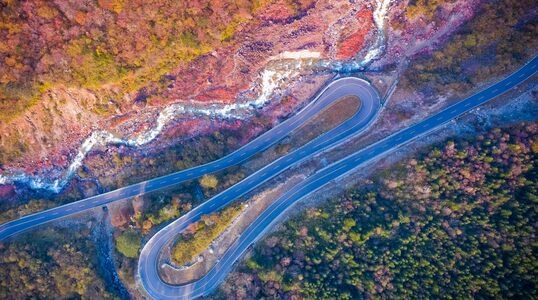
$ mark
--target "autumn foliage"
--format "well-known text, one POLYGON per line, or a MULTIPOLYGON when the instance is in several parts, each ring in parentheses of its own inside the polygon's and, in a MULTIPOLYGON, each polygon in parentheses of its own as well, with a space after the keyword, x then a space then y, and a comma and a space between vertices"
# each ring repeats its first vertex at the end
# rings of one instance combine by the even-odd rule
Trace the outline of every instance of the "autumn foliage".
MULTIPOLYGON (((536 13, 529 13, 528 8, 536 6, 535 1, 529 0, 516 1, 512 0, 501 0, 493 3, 486 1, 481 5, 478 15, 455 33, 447 42, 445 46, 435 51, 421 54, 409 67, 402 78, 402 85, 421 92, 436 97, 440 94, 463 94, 485 82, 494 78, 508 73, 532 58, 538 50, 538 27, 536 21, 536 13)), ((416 6, 409 6, 408 13, 414 14, 418 13, 431 14, 432 18, 440 1, 422 1, 416 1, 416 6), (418 5, 426 3, 430 6, 424 7, 418 5)))
POLYGON ((371 29, 373 22, 372 15, 372 11, 367 9, 363 9, 358 13, 356 17, 358 22, 357 30, 350 35, 344 37, 339 46, 337 53, 337 59, 350 59, 355 55, 362 49, 366 36, 371 29))
POLYGON ((356 187, 319 208, 312 208, 289 221, 281 230, 264 239, 237 272, 231 274, 228 280, 221 288, 216 298, 236 296, 243 298, 314 299, 431 298, 510 298, 527 299, 536 296, 536 205, 538 198, 536 161, 538 153, 538 127, 536 123, 509 128, 494 129, 473 139, 450 141, 429 150, 418 159, 410 159, 376 175, 375 183, 356 187))
MULTIPOLYGON (((272 2, 266 1, 233 1, 229 0, 169 1, 152 0, 148 1, 99 0, 95 1, 4 1, 0 7, 0 101, 0 118, 10 118, 34 104, 44 92, 56 86, 65 86, 97 90, 105 86, 114 85, 124 92, 133 92, 151 83, 158 87, 167 83, 163 76, 179 66, 228 43, 248 23, 256 20, 256 14, 272 2)), ((294 13, 299 12, 305 5, 294 1, 280 1, 294 13)))
POLYGON ((172 249, 172 258, 176 264, 181 265, 188 263, 191 260, 209 247, 212 241, 220 235, 241 211, 242 205, 233 205, 222 210, 216 213, 202 216, 200 221, 190 224, 186 231, 184 231, 176 242, 172 249))

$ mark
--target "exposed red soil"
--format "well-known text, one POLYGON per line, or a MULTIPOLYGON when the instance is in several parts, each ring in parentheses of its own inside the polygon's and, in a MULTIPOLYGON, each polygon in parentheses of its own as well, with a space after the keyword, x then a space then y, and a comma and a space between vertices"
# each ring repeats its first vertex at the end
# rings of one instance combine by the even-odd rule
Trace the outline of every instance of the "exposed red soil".
POLYGON ((213 101, 217 100, 226 103, 233 103, 236 96, 241 89, 238 87, 217 87, 205 91, 195 97, 195 100, 200 101, 213 101))
POLYGON ((260 14, 260 18, 264 20, 279 21, 283 21, 292 16, 293 16, 293 12, 290 6, 285 4, 285 3, 280 2, 276 2, 276 3, 270 5, 260 14))
POLYGON ((350 35, 346 37, 340 42, 337 53, 337 59, 350 59, 359 52, 362 48, 364 44, 365 38, 368 33, 371 29, 373 22, 373 18, 372 11, 368 9, 363 9, 357 13, 356 17, 358 22, 358 28, 355 32, 350 35))

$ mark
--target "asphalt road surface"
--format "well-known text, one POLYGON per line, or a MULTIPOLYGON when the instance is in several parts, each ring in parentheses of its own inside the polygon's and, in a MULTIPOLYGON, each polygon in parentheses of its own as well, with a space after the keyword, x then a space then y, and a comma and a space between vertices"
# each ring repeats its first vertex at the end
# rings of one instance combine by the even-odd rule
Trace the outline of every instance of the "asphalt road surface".
POLYGON ((170 299, 193 298, 208 294, 222 281, 236 262, 250 245, 260 238, 282 213, 294 203, 381 155, 391 151, 474 108, 509 90, 535 73, 538 65, 538 59, 536 57, 517 72, 488 88, 443 110, 419 123, 398 132, 322 169, 289 190, 273 202, 245 231, 233 244, 224 255, 206 275, 197 281, 184 285, 171 285, 162 281, 158 274, 158 259, 161 248, 191 223, 197 220, 203 215, 216 211, 299 162, 316 154, 334 147, 357 135, 376 119, 379 106, 379 95, 366 81, 351 77, 338 79, 332 82, 319 93, 315 100, 294 116, 281 123, 236 151, 218 160, 193 168, 143 182, 31 215, 0 225, 0 240, 4 240, 13 235, 46 223, 115 201, 160 189, 238 164, 279 142, 291 132, 305 123, 335 100, 348 95, 357 95, 361 100, 361 108, 355 115, 334 129, 296 150, 264 167, 230 188, 203 203, 185 215, 170 224, 153 236, 143 248, 140 256, 138 274, 141 282, 149 295, 157 299, 170 299))
MULTIPOLYGON (((185 215, 167 226, 154 235, 146 244, 141 252, 138 269, 139 278, 148 294, 152 297, 158 299, 188 299, 206 295, 218 286, 245 251, 268 230, 283 212, 296 202, 332 182, 359 168, 366 163, 419 137, 449 121, 509 90, 535 73, 538 65, 538 59, 535 58, 520 70, 488 88, 447 108, 440 112, 414 125, 389 136, 359 151, 320 170, 299 184, 290 189, 273 202, 239 237, 205 276, 194 282, 183 285, 172 285, 165 282, 159 277, 158 268, 159 254, 163 246, 173 239, 191 223, 199 218, 198 212, 185 215)), ((200 213, 212 213, 247 192, 250 186, 243 186, 242 182, 266 180, 260 172, 264 172, 264 168, 227 190, 207 201, 201 207, 200 213)), ((370 100, 361 98, 365 103, 370 100)), ((290 157, 296 157, 291 152, 290 157)))
MULTIPOLYGON (((374 120, 380 104, 379 96, 374 88, 366 81, 353 77, 349 77, 336 80, 314 100, 331 103, 345 96, 356 95, 361 101, 360 109, 350 118, 338 126, 294 151, 270 163, 233 186, 213 197, 159 231, 146 243, 140 255, 139 264, 139 275, 143 285, 150 296, 157 299, 170 298, 189 298, 200 296, 210 277, 206 277, 193 283, 179 286, 169 285, 161 280, 157 267, 159 260, 159 254, 162 248, 180 232, 187 228, 190 224, 200 219, 203 215, 211 213, 220 209, 286 170, 321 151, 325 151, 329 148, 339 144, 360 133, 374 120)), ((208 275, 220 271, 221 264, 217 264, 208 275)), ((308 122, 305 118, 302 122, 308 122)))
MULTIPOLYGON (((299 151, 294 152, 293 156, 288 155, 286 159, 280 159, 265 167, 248 178, 249 183, 259 183, 254 186, 241 185, 245 190, 242 194, 281 172, 293 162, 297 162, 321 151, 325 151, 345 141, 352 136, 357 135, 365 125, 374 120, 380 105, 378 93, 364 80, 352 77, 348 77, 334 80, 329 84, 306 106, 300 112, 284 121, 237 150, 222 158, 203 165, 139 183, 40 212, 23 217, 0 225, 0 241, 27 230, 52 221, 113 202, 158 190, 183 182, 199 178, 205 174, 212 173, 240 163, 277 143, 294 130, 300 127, 337 99, 349 95, 357 95, 361 101, 361 107, 357 113, 334 129, 302 147, 299 151)), ((218 197, 209 203, 204 203, 192 211, 190 215, 197 213, 204 214, 222 206, 218 204, 224 197, 218 197)), ((227 192, 225 197, 226 203, 237 195, 227 192)), ((233 191, 238 191, 235 186, 233 191)))

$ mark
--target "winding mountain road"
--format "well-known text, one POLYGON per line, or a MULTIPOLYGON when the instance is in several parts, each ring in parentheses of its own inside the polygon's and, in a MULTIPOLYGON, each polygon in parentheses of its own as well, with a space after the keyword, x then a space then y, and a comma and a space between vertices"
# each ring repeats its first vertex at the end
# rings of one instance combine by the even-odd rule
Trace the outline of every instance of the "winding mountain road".
MULTIPOLYGON (((199 178, 203 175, 221 170, 240 163, 276 144, 294 130, 302 126, 330 104, 344 96, 355 95, 361 99, 360 111, 333 130, 329 134, 325 134, 304 146, 292 156, 288 155, 286 160, 281 159, 274 162, 248 177, 249 183, 264 182, 283 170, 293 162, 298 162, 320 151, 326 151, 360 132, 359 130, 375 118, 380 104, 377 92, 364 80, 353 77, 347 77, 332 81, 316 96, 315 100, 311 102, 298 113, 284 121, 237 150, 224 157, 206 164, 135 184, 37 213, 26 216, 0 225, 0 241, 27 230, 52 221, 113 202, 129 198, 161 189, 183 182, 199 178)), ((222 206, 216 204, 223 199, 222 198, 212 199, 211 203, 205 202, 194 210, 189 215, 198 212, 202 214, 215 210, 222 206)), ((246 188, 246 184, 241 186, 246 188)))
MULTIPOLYGON (((216 263, 209 272, 197 281, 183 285, 172 285, 165 282, 160 278, 158 268, 160 250, 190 224, 199 218, 199 212, 188 213, 167 226, 154 235, 146 244, 141 252, 138 267, 138 274, 141 282, 148 294, 155 299, 190 299, 206 295, 220 284, 243 253, 271 227, 282 213, 296 202, 318 190, 329 183, 334 182, 368 162, 421 136, 447 122, 509 90, 535 73, 538 66, 538 60, 536 57, 517 72, 488 88, 447 108, 436 114, 412 126, 393 134, 322 169, 302 182, 296 185, 276 199, 242 234, 216 263)), ((258 172, 263 172, 264 168, 227 190, 207 201, 199 207, 204 214, 213 212, 239 197, 251 189, 249 180, 258 181, 266 179, 258 177, 258 172)), ((362 101, 367 103, 374 100, 361 97, 362 101)), ((288 157, 297 158, 292 152, 288 157)), ((301 152, 300 148, 294 152, 301 152)))
POLYGON ((170 285, 161 280, 158 269, 159 254, 162 248, 180 232, 186 229, 190 224, 199 220, 202 216, 218 210, 222 208, 293 166, 297 165, 305 159, 310 158, 315 154, 335 146, 362 132, 375 118, 380 107, 380 101, 378 93, 368 82, 354 77, 349 77, 336 80, 315 99, 313 103, 331 103, 345 96, 353 95, 358 97, 361 101, 360 109, 354 115, 344 122, 326 133, 321 135, 303 146, 265 166, 233 186, 201 204, 194 209, 168 225, 155 234, 145 245, 141 252, 139 262, 139 276, 144 287, 150 296, 157 299, 178 298, 192 298, 203 295, 208 284, 213 284, 212 279, 215 275, 223 272, 223 266, 227 271, 231 265, 224 265, 217 263, 206 276, 195 282, 184 285, 170 285))
POLYGON ((232 245, 223 256, 205 276, 195 282, 184 285, 171 285, 162 281, 158 273, 158 260, 161 249, 189 224, 199 219, 202 215, 214 212, 296 164, 316 154, 334 147, 357 135, 376 119, 380 104, 377 92, 366 81, 351 77, 334 80, 321 91, 314 100, 296 115, 279 124, 241 148, 218 160, 200 166, 129 186, 106 193, 34 214, 0 225, 0 241, 16 234, 54 220, 109 203, 160 189, 238 164, 277 143, 291 132, 301 126, 332 102, 344 96, 357 95, 361 101, 360 111, 337 127, 300 148, 274 161, 228 189, 203 203, 188 213, 165 227, 151 238, 145 245, 141 252, 138 268, 138 276, 147 293, 153 298, 163 299, 193 298, 208 294, 221 282, 248 247, 263 235, 266 231, 284 211, 296 202, 326 185, 337 180, 368 162, 399 147, 505 92, 535 74, 538 66, 538 58, 534 58, 518 71, 490 87, 475 94, 412 126, 393 134, 322 169, 284 193, 269 206, 245 231, 232 245))

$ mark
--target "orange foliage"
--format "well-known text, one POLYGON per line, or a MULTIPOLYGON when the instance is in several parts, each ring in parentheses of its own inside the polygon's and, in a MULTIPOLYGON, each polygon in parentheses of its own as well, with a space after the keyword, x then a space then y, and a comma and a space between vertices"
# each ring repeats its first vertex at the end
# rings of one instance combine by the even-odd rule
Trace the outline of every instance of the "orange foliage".
POLYGON ((86 21, 86 13, 82 12, 83 11, 78 11, 75 15, 74 20, 80 25, 84 25, 84 24, 86 21))
POLYGON ((369 31, 373 23, 372 14, 372 10, 362 9, 356 16, 359 23, 359 29, 349 36, 344 39, 340 44, 337 53, 337 59, 349 59, 353 57, 356 53, 362 49, 366 35, 369 31))
POLYGON ((116 12, 117 13, 121 12, 121 11, 123 4, 121 0, 98 0, 98 2, 99 6, 105 9, 116 12))

